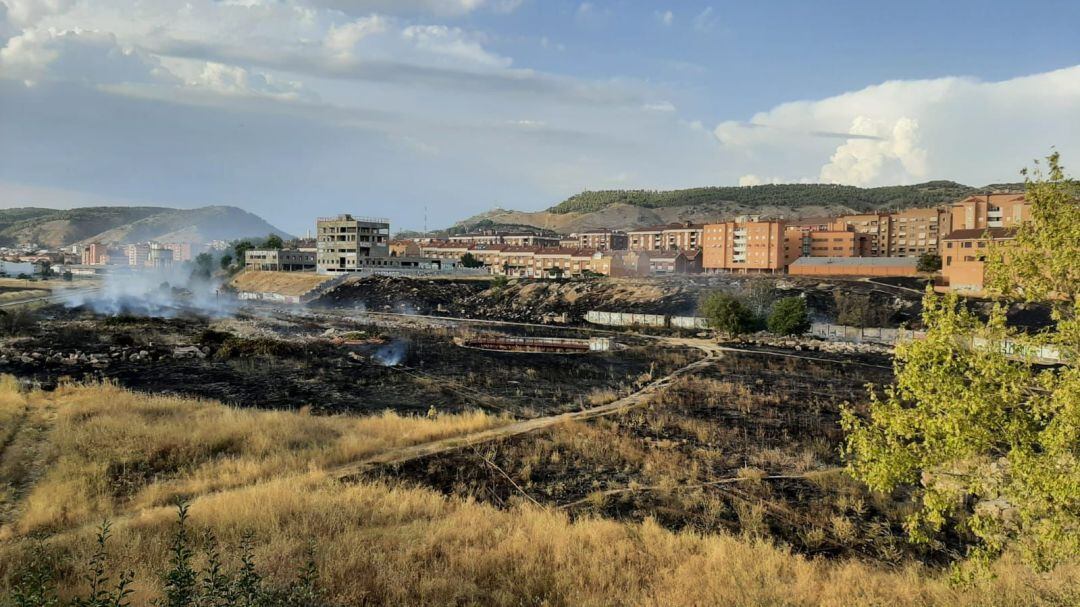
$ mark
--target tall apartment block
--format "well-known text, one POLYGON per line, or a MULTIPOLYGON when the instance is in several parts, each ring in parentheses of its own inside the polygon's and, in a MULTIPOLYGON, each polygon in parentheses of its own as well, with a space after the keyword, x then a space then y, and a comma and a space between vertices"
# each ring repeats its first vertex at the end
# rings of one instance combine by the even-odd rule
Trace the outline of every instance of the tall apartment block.
POLYGON ((730 222, 706 224, 703 229, 703 254, 702 267, 707 271, 725 271, 743 273, 767 273, 782 272, 789 263, 799 256, 799 251, 791 251, 782 221, 761 221, 751 217, 742 217, 730 222))
POLYGON ((354 217, 348 214, 343 214, 336 217, 326 217, 317 219, 317 272, 321 274, 332 274, 354 272, 365 266, 364 258, 382 258, 389 257, 389 239, 390 225, 388 220, 376 218, 354 217))
POLYGON ((688 250, 700 247, 703 233, 703 224, 696 224, 689 222, 683 222, 646 227, 629 231, 629 249, 636 251, 659 251, 688 250))
POLYGON ((880 213, 839 216, 833 223, 832 230, 851 230, 870 237, 867 242, 868 256, 895 257, 917 256, 927 253, 936 253, 940 251, 941 239, 949 232, 949 210, 942 208, 928 208, 924 209, 909 209, 893 213, 880 213))
POLYGON ((951 224, 948 231, 1016 227, 1031 217, 1031 205, 1022 194, 989 194, 973 196, 951 205, 951 224))

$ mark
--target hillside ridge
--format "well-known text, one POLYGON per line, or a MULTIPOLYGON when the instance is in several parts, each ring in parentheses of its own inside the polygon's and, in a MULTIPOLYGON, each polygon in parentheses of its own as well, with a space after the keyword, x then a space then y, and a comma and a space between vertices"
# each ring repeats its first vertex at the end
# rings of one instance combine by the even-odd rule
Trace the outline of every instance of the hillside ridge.
POLYGON ((646 225, 691 221, 696 222, 714 221, 742 214, 794 218, 895 210, 907 208, 935 206, 959 200, 970 195, 995 191, 1023 191, 1023 184, 1011 183, 976 187, 942 180, 911 185, 868 188, 827 184, 773 184, 753 186, 717 186, 670 190, 586 190, 542 211, 528 212, 494 209, 460 221, 453 227, 459 230, 479 227, 528 226, 566 233, 598 228, 631 229, 646 225))
POLYGON ((51 248, 91 242, 100 242, 110 245, 153 240, 202 242, 268 235, 272 232, 286 238, 290 236, 257 215, 233 206, 217 205, 188 209, 149 206, 100 206, 69 209, 50 209, 31 207, 0 209, 0 245, 10 246, 22 243, 34 243, 51 248))

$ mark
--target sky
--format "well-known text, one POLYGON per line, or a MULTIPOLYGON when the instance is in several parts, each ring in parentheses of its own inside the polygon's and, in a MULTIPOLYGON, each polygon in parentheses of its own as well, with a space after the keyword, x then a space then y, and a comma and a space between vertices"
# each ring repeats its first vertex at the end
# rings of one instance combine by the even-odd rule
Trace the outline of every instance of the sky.
POLYGON ((314 217, 344 212, 390 218, 395 229, 439 228, 494 207, 538 211, 584 189, 662 189, 716 185, 814 182, 875 186, 949 179, 972 185, 1018 181, 1020 169, 1057 148, 1067 166, 1080 160, 1080 2, 920 1, 897 2, 776 0, 757 2, 592 0, 0 0, 0 207, 102 204, 236 205, 298 235, 314 227, 314 217))

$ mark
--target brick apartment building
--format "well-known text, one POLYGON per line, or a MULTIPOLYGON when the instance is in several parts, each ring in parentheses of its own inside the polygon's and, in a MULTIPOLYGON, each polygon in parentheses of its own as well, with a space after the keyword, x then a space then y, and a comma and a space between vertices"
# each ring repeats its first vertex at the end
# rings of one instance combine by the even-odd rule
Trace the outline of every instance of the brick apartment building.
POLYGON ((953 230, 943 241, 942 268, 942 277, 949 290, 978 294, 985 291, 985 261, 988 250, 993 246, 1006 244, 1016 238, 1016 227, 995 227, 953 230))
POLYGON ((701 246, 704 224, 696 224, 689 222, 644 227, 628 231, 628 249, 636 251, 659 251, 696 249, 701 246))
POLYGON ((85 265, 107 265, 110 261, 110 253, 107 247, 101 243, 92 243, 83 247, 82 256, 82 263, 85 265))
POLYGON ((584 231, 574 235, 577 239, 577 247, 585 249, 593 249, 599 251, 604 251, 627 250, 629 241, 627 233, 618 230, 602 229, 584 231))
POLYGON ((950 214, 951 218, 949 232, 956 230, 1015 227, 1031 218, 1031 205, 1022 194, 1000 194, 974 195, 950 206, 950 214))
POLYGON ((777 220, 759 220, 755 218, 739 218, 735 221, 707 224, 703 226, 702 266, 705 271, 724 271, 742 273, 769 273, 782 272, 792 260, 798 257, 798 252, 789 250, 789 241, 784 228, 784 222, 777 220))
POLYGON ((460 243, 432 242, 421 246, 422 254, 435 259, 458 260, 468 253, 488 267, 493 274, 520 277, 542 277, 562 274, 567 277, 583 275, 588 272, 610 276, 643 276, 648 274, 648 259, 627 251, 601 251, 586 248, 536 247, 504 245, 477 245, 467 246, 460 243))
POLYGON ((551 236, 528 232, 502 232, 491 231, 484 232, 453 235, 448 238, 449 242, 471 245, 489 245, 504 244, 514 246, 527 246, 550 247, 560 246, 560 238, 556 236, 551 236))
POLYGON ((840 216, 834 220, 831 226, 832 230, 850 230, 867 236, 867 251, 870 256, 893 257, 920 256, 925 253, 937 253, 940 249, 941 238, 949 231, 949 210, 945 208, 928 208, 926 209, 909 209, 893 213, 861 214, 840 216))

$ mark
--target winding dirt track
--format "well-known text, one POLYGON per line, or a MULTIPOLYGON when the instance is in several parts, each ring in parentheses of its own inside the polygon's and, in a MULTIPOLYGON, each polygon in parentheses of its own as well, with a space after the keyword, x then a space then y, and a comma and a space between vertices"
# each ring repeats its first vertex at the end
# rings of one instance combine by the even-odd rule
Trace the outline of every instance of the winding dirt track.
POLYGON ((645 404, 649 397, 670 384, 678 377, 706 367, 723 355, 720 347, 705 343, 693 345, 705 353, 705 357, 678 369, 665 377, 655 380, 636 392, 607 404, 587 409, 521 421, 504 426, 471 434, 388 450, 365 459, 338 467, 328 471, 331 478, 342 479, 352 477, 373 466, 401 463, 495 440, 519 435, 551 427, 569 421, 585 420, 619 413, 645 404))

